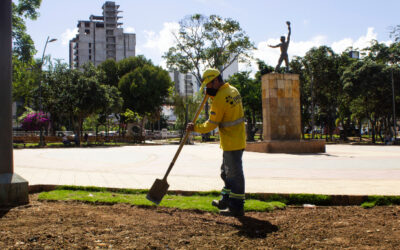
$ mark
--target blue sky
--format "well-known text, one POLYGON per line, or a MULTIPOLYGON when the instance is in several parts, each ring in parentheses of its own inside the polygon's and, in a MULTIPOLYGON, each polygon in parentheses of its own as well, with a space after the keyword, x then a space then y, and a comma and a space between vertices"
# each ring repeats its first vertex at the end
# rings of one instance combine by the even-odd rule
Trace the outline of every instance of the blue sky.
MULTIPOLYGON (((124 31, 137 33, 137 54, 142 54, 158 65, 164 65, 161 57, 168 48, 173 45, 172 31, 178 29, 178 22, 187 15, 198 13, 206 15, 215 14, 237 20, 259 50, 254 51, 253 56, 261 59, 274 66, 279 56, 279 50, 270 48, 266 44, 278 44, 280 35, 287 35, 287 27, 285 23, 288 19, 292 24, 292 37, 289 49, 289 57, 296 56, 303 56, 312 46, 326 45, 331 46, 338 54, 349 46, 361 48, 368 46, 370 40, 375 39, 381 42, 390 43, 392 39, 389 35, 390 27, 400 24, 399 12, 400 8, 400 0, 345 0, 274 0, 175 0, 115 0, 120 6, 124 31)), ((39 10, 40 16, 36 21, 27 21, 27 28, 34 41, 38 52, 37 57, 41 56, 47 36, 59 39, 56 42, 49 44, 46 50, 46 54, 51 54, 52 58, 58 58, 68 62, 68 42, 73 36, 78 20, 88 20, 91 14, 101 15, 104 0, 43 0, 39 10)), ((240 66, 241 69, 254 69, 254 64, 251 68, 240 66)))

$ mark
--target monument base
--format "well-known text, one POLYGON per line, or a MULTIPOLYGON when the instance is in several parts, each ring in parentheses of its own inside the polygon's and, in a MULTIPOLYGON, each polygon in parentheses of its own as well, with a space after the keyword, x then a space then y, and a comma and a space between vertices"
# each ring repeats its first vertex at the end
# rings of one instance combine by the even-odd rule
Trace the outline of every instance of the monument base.
POLYGON ((0 174, 0 207, 20 205, 27 204, 29 203, 28 181, 27 181, 17 174, 13 173, 14 174, 9 173, 5 174, 0 174))
POLYGON ((251 143, 247 143, 245 151, 253 152, 270 153, 290 153, 294 154, 303 153, 326 153, 325 146, 325 140, 284 140, 280 141, 276 140, 271 140, 269 141, 264 141, 251 143))

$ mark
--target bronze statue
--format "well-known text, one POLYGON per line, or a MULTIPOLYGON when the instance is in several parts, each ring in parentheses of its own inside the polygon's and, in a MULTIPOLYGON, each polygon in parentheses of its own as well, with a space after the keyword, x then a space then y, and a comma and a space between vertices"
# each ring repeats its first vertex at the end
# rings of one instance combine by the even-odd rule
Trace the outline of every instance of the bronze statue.
POLYGON ((291 30, 290 23, 288 20, 286 23, 288 27, 288 34, 286 42, 285 40, 285 36, 281 36, 280 41, 281 39, 281 43, 277 45, 273 46, 274 45, 267 45, 272 48, 276 48, 280 47, 281 53, 278 63, 275 69, 275 72, 277 72, 283 60, 285 61, 286 69, 286 73, 289 69, 289 61, 287 52, 288 50, 290 40, 291 30))

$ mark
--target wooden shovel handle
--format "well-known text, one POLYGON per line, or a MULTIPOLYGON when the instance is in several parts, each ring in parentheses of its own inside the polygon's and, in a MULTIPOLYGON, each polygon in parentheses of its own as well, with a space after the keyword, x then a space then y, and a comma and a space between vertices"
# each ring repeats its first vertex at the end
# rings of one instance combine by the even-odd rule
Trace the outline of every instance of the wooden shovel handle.
MULTIPOLYGON (((185 134, 183 139, 180 144, 178 149, 171 163, 170 164, 168 169, 163 179, 165 182, 167 178, 174 165, 174 164, 180 153, 190 133, 191 132, 189 132, 185 130, 185 134)), ((193 119, 193 123, 195 123, 203 108, 205 104, 209 97, 210 96, 206 94, 200 106, 199 106, 193 119)))

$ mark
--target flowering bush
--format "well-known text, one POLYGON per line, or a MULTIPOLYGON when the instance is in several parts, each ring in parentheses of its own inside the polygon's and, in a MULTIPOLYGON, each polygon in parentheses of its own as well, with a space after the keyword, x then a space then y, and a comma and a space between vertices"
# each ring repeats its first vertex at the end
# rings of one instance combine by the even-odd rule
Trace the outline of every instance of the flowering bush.
POLYGON ((24 129, 26 131, 31 131, 40 130, 40 127, 43 126, 47 126, 49 122, 49 120, 46 114, 40 111, 41 112, 35 112, 27 114, 25 118, 23 119, 21 125, 23 130, 24 129))

